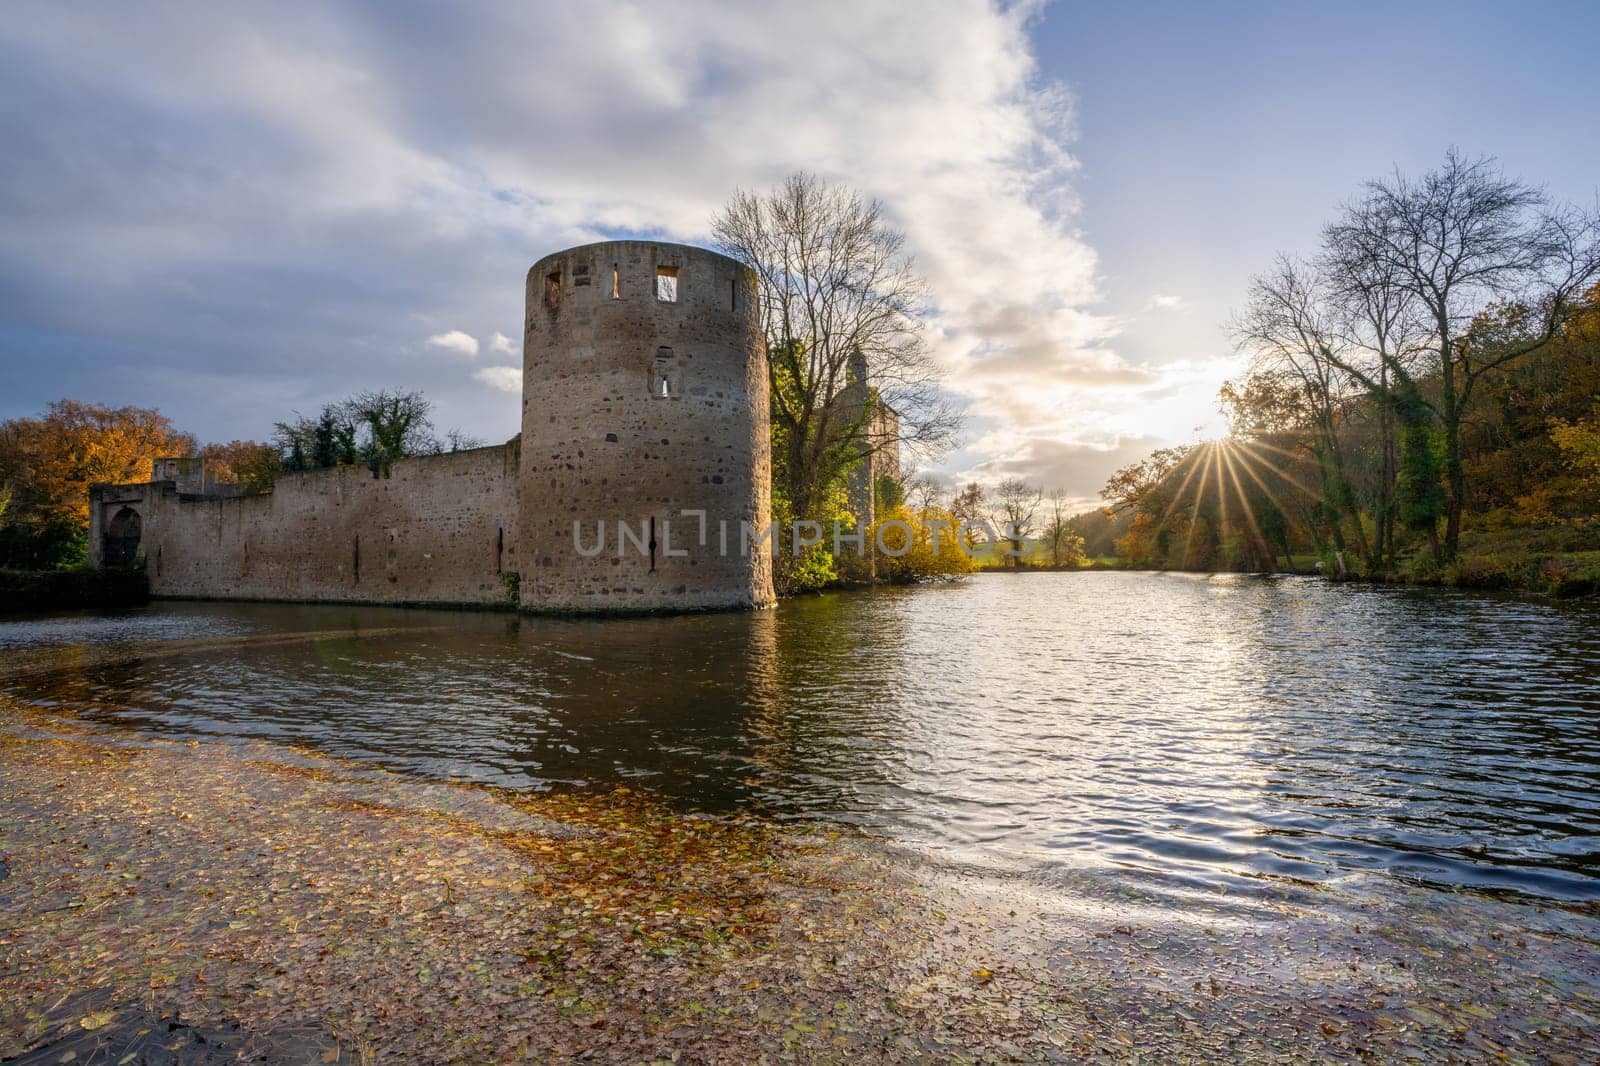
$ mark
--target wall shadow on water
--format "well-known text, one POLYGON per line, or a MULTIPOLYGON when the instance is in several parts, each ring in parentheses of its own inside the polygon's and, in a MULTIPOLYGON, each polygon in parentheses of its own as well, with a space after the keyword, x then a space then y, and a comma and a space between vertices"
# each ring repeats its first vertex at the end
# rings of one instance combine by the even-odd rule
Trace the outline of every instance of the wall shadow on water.
POLYGON ((1437 883, 1573 898, 1600 895, 1600 606, 1483 597, 1447 591, 1336 586, 1311 579, 1088 573, 982 576, 960 585, 807 598, 767 612, 597 620, 333 606, 165 603, 141 610, 0 621, 0 685, 24 698, 90 708, 90 715, 172 735, 268 736, 425 775, 516 788, 632 784, 686 807, 848 820, 958 860, 1050 877, 1098 872, 1184 893, 1285 878, 1318 881, 1371 870, 1437 883))

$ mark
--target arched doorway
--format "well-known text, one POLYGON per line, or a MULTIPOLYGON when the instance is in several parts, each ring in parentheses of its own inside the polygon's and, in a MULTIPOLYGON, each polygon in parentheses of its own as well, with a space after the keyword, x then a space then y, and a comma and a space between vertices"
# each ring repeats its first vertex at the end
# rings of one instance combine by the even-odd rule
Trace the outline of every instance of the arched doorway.
POLYGON ((135 562, 142 532, 142 520, 138 512, 129 507, 123 506, 113 515, 106 528, 102 541, 102 564, 108 566, 129 566, 135 562))

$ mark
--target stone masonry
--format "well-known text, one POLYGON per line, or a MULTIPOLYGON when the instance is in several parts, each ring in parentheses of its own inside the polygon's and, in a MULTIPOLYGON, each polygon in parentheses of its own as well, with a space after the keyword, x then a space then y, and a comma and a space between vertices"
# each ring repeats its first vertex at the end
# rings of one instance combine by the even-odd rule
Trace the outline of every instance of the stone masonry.
POLYGON ((703 248, 630 240, 582 246, 542 259, 527 275, 521 435, 504 445, 401 460, 379 470, 358 465, 281 476, 270 493, 249 495, 210 481, 198 459, 159 459, 149 484, 93 486, 90 496, 90 559, 95 565, 142 559, 155 596, 510 607, 534 611, 611 612, 757 607, 773 603, 770 547, 753 541, 770 521, 770 460, 766 360, 752 271, 703 248))

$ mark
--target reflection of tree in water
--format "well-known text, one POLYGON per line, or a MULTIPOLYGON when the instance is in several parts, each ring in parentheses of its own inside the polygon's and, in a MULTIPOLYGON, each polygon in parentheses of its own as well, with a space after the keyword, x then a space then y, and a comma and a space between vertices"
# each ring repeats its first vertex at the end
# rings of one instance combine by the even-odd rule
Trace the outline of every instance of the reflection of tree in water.
POLYGON ((746 721, 756 773, 749 788, 774 809, 853 811, 881 806, 881 798, 860 798, 892 788, 903 781, 908 731, 904 719, 905 701, 913 697, 898 684, 906 640, 894 593, 882 592, 871 595, 830 595, 787 602, 780 610, 752 615, 749 626, 749 715, 746 721))

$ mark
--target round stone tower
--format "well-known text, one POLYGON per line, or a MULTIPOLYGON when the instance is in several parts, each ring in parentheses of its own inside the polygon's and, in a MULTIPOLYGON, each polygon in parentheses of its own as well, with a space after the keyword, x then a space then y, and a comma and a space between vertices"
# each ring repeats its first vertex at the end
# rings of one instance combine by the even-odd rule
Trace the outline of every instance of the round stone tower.
POLYGON ((767 369, 754 272, 730 258, 696 247, 643 241, 617 241, 580 246, 541 259, 527 274, 518 544, 521 606, 529 610, 630 611, 765 606, 773 601, 770 543, 760 540, 770 517, 770 448, 767 369))

